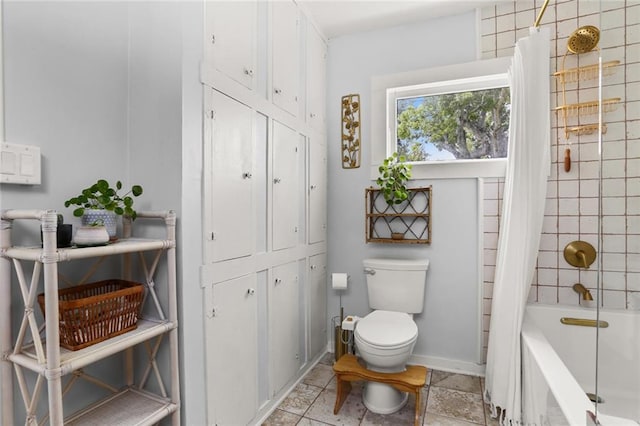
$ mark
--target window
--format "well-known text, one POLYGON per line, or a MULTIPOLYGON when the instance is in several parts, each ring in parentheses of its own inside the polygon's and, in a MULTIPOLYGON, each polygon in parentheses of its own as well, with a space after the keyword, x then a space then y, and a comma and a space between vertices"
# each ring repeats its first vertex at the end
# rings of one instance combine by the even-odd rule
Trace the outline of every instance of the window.
POLYGON ((489 159, 507 158, 510 99, 508 87, 495 88, 449 93, 395 97, 395 129, 396 151, 407 158, 409 162, 438 161, 452 161, 460 159, 489 159))
POLYGON ((386 128, 382 134, 387 139, 380 141, 377 123, 372 124, 374 148, 372 152, 372 172, 383 159, 395 152, 403 154, 413 165, 413 178, 462 177, 503 177, 506 166, 510 109, 510 98, 507 68, 510 62, 510 57, 492 60, 373 78, 372 87, 372 115, 383 113, 386 128))

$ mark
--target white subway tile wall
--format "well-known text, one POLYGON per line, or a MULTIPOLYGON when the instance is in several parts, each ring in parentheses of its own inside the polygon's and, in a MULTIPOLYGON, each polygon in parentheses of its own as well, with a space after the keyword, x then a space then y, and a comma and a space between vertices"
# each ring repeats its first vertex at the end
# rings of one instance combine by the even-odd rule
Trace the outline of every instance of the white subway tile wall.
MULTIPOLYGON (((552 165, 548 186, 544 220, 537 266, 528 300, 533 303, 579 305, 595 307, 597 303, 607 308, 640 310, 640 1, 557 1, 550 3, 540 25, 551 29, 551 123, 552 165), (597 134, 565 137, 564 121, 554 109, 559 105, 598 100, 598 79, 567 83, 563 94, 561 85, 552 74, 559 70, 598 63, 597 51, 579 55, 567 53, 567 40, 574 30, 584 25, 593 25, 601 29, 599 47, 603 62, 618 60, 620 65, 612 68, 612 73, 603 77, 603 99, 620 98, 620 102, 603 116, 607 127, 600 152, 597 134), (598 248, 598 226, 603 234, 597 262, 589 270, 573 268, 563 259, 564 247, 571 241, 584 239, 598 248), (591 302, 581 300, 571 287, 578 282, 590 289, 595 300, 591 302), (572 164, 570 172, 564 170, 565 149, 570 149, 572 164), (597 264, 602 265, 602 290, 596 295, 598 279, 597 264), (600 211, 603 221, 598 220, 600 211)), ((481 12, 481 58, 486 59, 512 55, 516 40, 526 35, 536 18, 544 0, 516 2, 483 8, 481 12)), ((483 340, 486 354, 504 179, 486 179, 484 186, 484 262, 483 340)), ((569 118, 569 126, 597 123, 598 115, 569 118)))

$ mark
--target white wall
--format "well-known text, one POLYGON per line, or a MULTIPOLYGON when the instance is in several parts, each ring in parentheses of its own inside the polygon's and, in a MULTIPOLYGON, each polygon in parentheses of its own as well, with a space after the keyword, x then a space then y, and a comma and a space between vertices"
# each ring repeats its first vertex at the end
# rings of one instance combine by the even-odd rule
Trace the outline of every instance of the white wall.
MULTIPOLYGON (((329 41, 328 67, 328 198, 328 272, 347 272, 350 276, 349 289, 341 296, 345 313, 363 316, 369 312, 362 261, 366 257, 385 257, 428 258, 431 263, 427 278, 427 288, 424 312, 415 318, 419 328, 419 338, 414 350, 420 361, 439 366, 477 371, 479 336, 478 303, 480 279, 478 272, 478 206, 477 181, 473 179, 439 179, 411 182, 414 186, 433 185, 432 244, 424 245, 365 244, 364 189, 374 184, 369 175, 371 133, 370 85, 372 76, 473 61, 476 57, 476 13, 469 13, 406 26, 336 38, 329 41), (342 169, 340 157, 340 97, 350 93, 361 94, 362 152, 362 167, 350 170, 342 169)), ((338 315, 338 292, 329 289, 329 315, 338 315)))
POLYGON ((145 195, 135 202, 143 209, 174 209, 178 214, 177 230, 178 248, 178 303, 179 307, 182 415, 185 424, 205 424, 203 306, 199 272, 202 257, 201 234, 202 126, 202 87, 199 74, 202 57, 203 5, 196 1, 183 2, 129 2, 129 78, 128 149, 132 181, 145 183, 145 195))
POLYGON ((54 208, 66 213, 63 202, 81 188, 77 185, 99 177, 128 179, 125 152, 127 136, 127 32, 126 7, 120 4, 90 3, 39 3, 6 1, 4 5, 4 43, 6 140, 13 143, 38 145, 42 153, 42 186, 2 185, 3 208, 54 208))
MULTIPOLYGON (((0 187, 3 208, 51 208, 59 210, 70 220, 72 212, 64 208, 63 201, 99 177, 129 179, 126 158, 127 126, 127 31, 126 7, 122 5, 94 4, 4 2, 4 44, 6 141, 40 146, 42 155, 42 186, 4 185, 0 187)), ((24 411, 19 394, 14 386, 15 423, 23 423, 24 411)), ((119 367, 116 359, 88 370, 104 377, 106 368, 119 367)), ((87 398, 80 386, 72 391, 72 405, 77 405, 87 398)), ((15 237, 25 238, 24 222, 17 222, 14 227, 15 237)), ((12 306, 22 306, 14 284, 12 294, 12 306)), ((39 239, 36 223, 27 240, 31 243, 39 239)), ((18 309, 12 315, 14 333, 19 324, 18 309)), ((47 406, 45 397, 39 406, 47 406)))
POLYGON ((128 143, 127 149, 132 182, 145 182, 145 192, 144 197, 137 199, 138 209, 148 209, 153 205, 178 207, 181 182, 181 133, 182 115, 181 111, 182 43, 181 36, 182 24, 179 18, 182 9, 179 3, 172 2, 132 2, 129 6, 128 97, 128 143))
MULTIPOLYGON (((64 213, 67 221, 77 223, 62 202, 99 178, 142 184, 145 192, 136 202, 136 208, 143 210, 175 209, 178 215, 178 278, 183 397, 183 414, 187 424, 204 424, 202 306, 199 273, 201 254, 201 210, 200 199, 202 124, 202 89, 199 79, 199 67, 202 56, 202 5, 198 2, 78 2, 58 1, 36 2, 3 1, 6 137, 7 142, 37 145, 42 149, 43 184, 38 186, 0 185, 0 205, 4 208, 52 208, 64 213)), ((15 393, 16 423, 22 423, 22 403, 15 393)), ((91 396, 95 386, 79 384, 78 390, 91 396)), ((20 299, 14 290, 12 304, 18 307, 20 299)), ((16 223, 14 234, 25 233, 16 223)), ((14 328, 18 326, 18 316, 13 314, 14 328)))

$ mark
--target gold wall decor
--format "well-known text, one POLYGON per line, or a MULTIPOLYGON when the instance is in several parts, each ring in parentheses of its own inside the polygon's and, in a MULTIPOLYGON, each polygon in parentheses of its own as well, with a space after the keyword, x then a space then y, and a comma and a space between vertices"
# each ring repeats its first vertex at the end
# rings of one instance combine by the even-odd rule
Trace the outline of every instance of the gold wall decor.
POLYGON ((360 120, 360 96, 356 94, 342 96, 342 139, 341 143, 342 155, 342 167, 346 169, 359 168, 361 163, 361 143, 360 120))

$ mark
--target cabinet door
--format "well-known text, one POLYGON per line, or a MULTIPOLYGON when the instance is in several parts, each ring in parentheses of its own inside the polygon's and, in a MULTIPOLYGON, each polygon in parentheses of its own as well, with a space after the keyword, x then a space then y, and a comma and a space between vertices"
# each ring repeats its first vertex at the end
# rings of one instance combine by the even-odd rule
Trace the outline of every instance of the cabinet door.
POLYGON ((213 95, 212 152, 212 193, 207 195, 211 198, 212 257, 214 262, 246 256, 253 253, 255 245, 255 223, 253 169, 254 157, 254 112, 246 106, 214 90, 213 95))
POLYGON ((277 266, 272 269, 271 281, 269 287, 268 301, 270 361, 270 393, 272 397, 285 386, 296 374, 300 366, 299 345, 300 328, 303 323, 299 317, 299 282, 297 274, 297 262, 293 262, 277 266))
POLYGON ((326 146, 323 141, 316 138, 310 138, 309 141, 309 237, 309 244, 320 242, 326 240, 327 206, 327 189, 327 169, 326 146))
POLYGON ((248 88, 254 88, 256 77, 256 56, 257 0, 249 0, 245 1, 206 1, 206 30, 208 37, 206 44, 207 58, 216 69, 248 88))
POLYGON ((245 276, 213 285, 211 305, 207 306, 206 337, 206 363, 207 385, 210 406, 209 423, 221 425, 248 424, 257 412, 258 364, 257 308, 256 279, 255 274, 245 276))
POLYGON ((298 147, 300 139, 296 131, 275 121, 273 121, 273 178, 272 183, 273 205, 273 251, 296 246, 297 242, 299 198, 298 162, 298 147))
POLYGON ((313 359, 327 348, 327 286, 326 261, 325 253, 309 257, 309 305, 309 359, 313 359))
POLYGON ((326 45, 324 41, 313 26, 309 25, 307 33, 307 122, 315 129, 324 133, 325 131, 325 102, 326 80, 326 45))
POLYGON ((300 63, 300 44, 298 10, 296 4, 291 1, 272 2, 273 54, 272 60, 273 68, 273 103, 294 116, 298 116, 298 107, 300 63))

